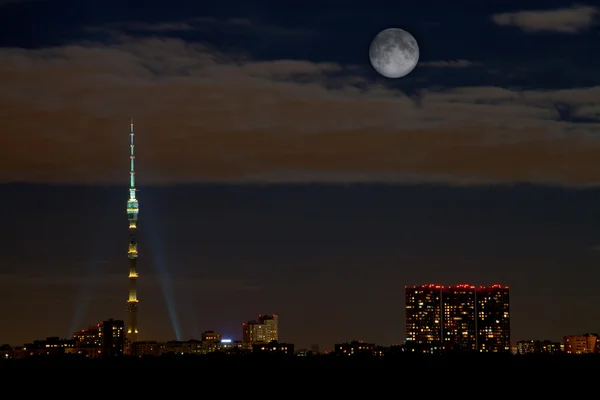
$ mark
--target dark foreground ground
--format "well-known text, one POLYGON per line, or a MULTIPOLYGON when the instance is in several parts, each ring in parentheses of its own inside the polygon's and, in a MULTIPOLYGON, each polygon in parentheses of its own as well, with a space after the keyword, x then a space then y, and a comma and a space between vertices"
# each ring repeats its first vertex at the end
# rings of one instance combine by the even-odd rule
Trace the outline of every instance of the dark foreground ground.
POLYGON ((346 368, 358 368, 365 367, 369 368, 402 367, 459 367, 463 365, 472 368, 474 364, 480 367, 512 367, 521 368, 540 367, 545 368, 568 367, 600 367, 600 355, 535 355, 515 356, 511 355, 431 356, 404 356, 364 357, 310 356, 303 357, 251 355, 247 356, 210 355, 206 356, 166 356, 136 359, 125 357, 117 359, 99 360, 93 360, 71 356, 40 356, 17 360, 0 360, 0 368, 21 367, 47 368, 66 367, 125 367, 129 368, 148 367, 213 367, 217 366, 230 367, 249 367, 263 364, 276 365, 280 367, 346 368))

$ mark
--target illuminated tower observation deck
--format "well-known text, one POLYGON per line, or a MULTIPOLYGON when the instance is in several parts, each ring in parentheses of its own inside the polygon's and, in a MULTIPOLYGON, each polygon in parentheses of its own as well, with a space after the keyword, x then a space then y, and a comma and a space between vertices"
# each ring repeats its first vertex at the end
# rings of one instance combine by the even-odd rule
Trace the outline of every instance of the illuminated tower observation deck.
POLYGON ((138 276, 136 268, 138 253, 138 245, 136 237, 137 221, 139 210, 139 204, 136 198, 135 177, 134 129, 133 119, 130 119, 130 174, 129 197, 127 204, 127 212, 129 223, 129 234, 130 240, 128 248, 129 270, 129 294, 127 302, 128 320, 127 336, 130 342, 134 342, 138 340, 137 317, 138 304, 137 291, 137 280, 138 276))

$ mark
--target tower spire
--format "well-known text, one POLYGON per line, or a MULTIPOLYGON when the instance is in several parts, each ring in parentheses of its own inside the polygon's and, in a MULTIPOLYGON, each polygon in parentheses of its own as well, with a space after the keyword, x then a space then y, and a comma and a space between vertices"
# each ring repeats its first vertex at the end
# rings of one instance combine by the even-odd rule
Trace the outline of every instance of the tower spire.
POLYGON ((134 131, 134 127, 133 118, 130 118, 130 199, 135 199, 135 151, 134 138, 135 136, 134 131))
POLYGON ((139 210, 139 204, 136 198, 135 175, 134 127, 133 118, 130 118, 129 145, 130 170, 129 173, 129 198, 127 202, 127 212, 129 224, 129 243, 128 248, 129 270, 129 294, 127 302, 128 318, 128 326, 127 333, 130 343, 136 342, 138 333, 137 324, 137 310, 138 306, 137 289, 137 280, 138 276, 136 266, 138 254, 138 245, 136 237, 137 221, 139 210))

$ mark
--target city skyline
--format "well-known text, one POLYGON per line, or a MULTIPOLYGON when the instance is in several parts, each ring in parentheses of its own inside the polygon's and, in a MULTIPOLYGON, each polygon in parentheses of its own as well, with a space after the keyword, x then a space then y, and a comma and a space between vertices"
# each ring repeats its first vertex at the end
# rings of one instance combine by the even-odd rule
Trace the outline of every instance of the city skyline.
MULTIPOLYGON (((282 331, 300 346, 316 341, 324 348, 338 340, 357 338, 378 343, 392 343, 403 340, 403 285, 432 281, 441 282, 508 283, 513 291, 513 334, 515 340, 542 337, 556 340, 568 333, 595 331, 594 280, 578 283, 577 287, 564 284, 563 275, 574 261, 592 271, 598 255, 595 246, 598 228, 587 212, 600 196, 592 191, 575 193, 531 187, 504 190, 497 188, 493 196, 485 191, 423 187, 419 196, 410 188, 372 186, 337 188, 323 186, 263 188, 229 186, 182 187, 175 191, 183 198, 173 210, 170 192, 155 188, 144 188, 145 231, 139 233, 148 247, 144 278, 139 284, 149 310, 140 312, 146 329, 158 340, 192 338, 206 329, 216 329, 228 336, 238 331, 238 322, 248 314, 270 309, 282 316, 282 331), (349 218, 355 225, 352 230, 333 238, 328 236, 332 226, 315 218, 325 208, 337 222, 349 218), (299 243, 321 246, 325 241, 330 247, 323 259, 303 254, 299 243), (468 240, 447 235, 462 225, 465 217, 475 226, 489 226, 469 232, 468 240), (328 283, 340 278, 333 265, 343 260, 344 285, 338 285, 332 298, 328 283), (478 243, 477 258, 492 251, 484 269, 476 260, 463 258, 478 243), (501 204, 523 199, 525 203, 516 215, 508 215, 501 204), (268 266, 288 265, 294 271, 303 271, 301 279, 284 276, 287 270, 263 268, 268 266), (503 255, 497 256, 496 226, 503 228, 503 255), (534 284, 517 279, 525 271, 537 277, 534 284), (545 207, 532 212, 528 205, 545 199, 545 207), (437 254, 431 254, 423 239, 437 243, 437 254), (527 324, 531 313, 541 316, 536 325, 527 324), (439 261, 452 266, 441 271, 432 269, 439 261), (291 216, 286 209, 295 205, 301 216, 291 216), (517 236, 512 228, 517 221, 524 227, 517 236), (190 275, 188 264, 204 266, 190 275), (285 229, 290 222, 299 229, 294 233, 285 229), (204 244, 202 253, 197 251, 197 240, 204 244), (190 218, 189 209, 203 210, 190 218), (573 235, 565 242, 565 228, 573 235), (388 243, 396 243, 397 249, 391 252, 388 243), (365 323, 355 324, 357 313, 365 323), (196 225, 204 227, 197 232, 189 229, 196 225), (389 307, 398 312, 390 319, 389 307), (523 241, 527 236, 544 240, 523 241), (549 230, 546 217, 555 223, 549 230), (260 236, 254 228, 261 221, 260 236), (486 218, 483 225, 478 220, 483 214, 486 218), (299 255, 289 262, 288 254, 299 255), (310 297, 293 300, 310 292, 310 297), (272 203, 263 202, 268 194, 272 203), (443 205, 450 198, 452 206, 443 205)), ((31 290, 20 311, 7 307, 2 313, 15 322, 2 341, 11 343, 71 331, 87 321, 125 311, 123 305, 124 278, 122 188, 89 188, 63 187, 59 198, 54 187, 17 185, 3 192, 0 197, 26 227, 44 219, 46 224, 28 235, 29 241, 17 242, 4 232, 11 244, 2 255, 3 266, 23 265, 20 257, 32 242, 43 251, 44 261, 26 264, 30 268, 25 276, 5 272, 2 281, 5 295, 31 290), (100 224, 86 227, 62 217, 74 214, 100 224), (35 199, 54 211, 52 217, 29 203, 35 199), (52 315, 38 308, 36 295, 52 306, 52 315), (73 259, 71 246, 88 249, 81 258, 73 259), (106 208, 90 210, 86 205, 97 201, 106 208), (62 202, 64 198, 80 199, 77 205, 62 202), (51 227, 55 236, 46 235, 51 227)), ((6 228, 20 226, 8 215, 6 228)))
MULTIPOLYGON (((476 286, 471 284, 443 285, 430 283, 410 286, 405 286, 405 337, 400 342, 386 343, 382 346, 402 346, 411 351, 433 354, 446 351, 509 352, 518 348, 520 352, 527 348, 531 350, 539 346, 546 346, 548 351, 553 351, 556 342, 546 339, 511 339, 509 287, 498 284, 476 286)), ((262 344, 279 341, 278 314, 258 314, 258 318, 241 323, 242 331, 240 338, 234 335, 227 338, 211 329, 202 331, 202 341, 206 340, 207 335, 225 339, 227 343, 237 342, 251 346, 256 343, 262 344)), ((130 354, 132 343, 162 343, 148 338, 137 342, 137 329, 132 336, 133 329, 128 329, 122 337, 130 342, 124 342, 126 354, 130 354)), ((585 337, 598 334, 586 332, 575 335, 563 335, 566 344, 568 339, 588 341, 585 337)), ((73 335, 73 339, 96 326, 91 324, 88 329, 77 329, 73 335)), ((167 340, 167 342, 199 341, 198 337, 191 337, 185 341, 180 338, 167 340)), ((60 336, 47 336, 53 340, 71 340, 60 336)), ((128 316, 133 324, 137 323, 136 315, 131 320, 131 313, 128 306, 128 316)), ((357 342, 356 338, 343 343, 347 344, 357 342)), ((586 343, 578 342, 578 346, 589 346, 586 343)), ((320 345, 317 343, 311 343, 312 347, 320 345)), ((102 320, 97 325, 102 326, 102 320)), ((595 348, 595 343, 590 347, 595 348)))
POLYGON ((438 303, 438 310, 429 316, 413 318, 420 314, 413 311, 407 314, 407 332, 411 332, 403 344, 385 345, 354 340, 334 344, 334 350, 328 349, 321 351, 318 344, 312 344, 310 349, 296 348, 294 343, 280 343, 278 335, 278 315, 259 314, 257 319, 242 323, 242 340, 232 340, 213 330, 204 331, 201 337, 182 341, 171 340, 164 342, 153 340, 127 342, 124 321, 111 319, 102 321, 75 332, 68 339, 57 336, 40 339, 18 346, 0 345, 0 359, 18 359, 36 355, 72 354, 94 359, 127 355, 135 357, 156 356, 172 354, 182 355, 187 354, 204 355, 216 352, 231 355, 246 355, 257 352, 273 352, 299 356, 329 354, 348 356, 363 354, 370 354, 375 356, 398 355, 402 353, 426 355, 490 353, 519 355, 530 354, 599 354, 599 334, 593 333, 563 336, 562 342, 537 339, 510 341, 510 324, 508 320, 508 288, 495 285, 488 287, 479 286, 475 291, 484 297, 476 301, 476 293, 467 293, 475 286, 463 285, 442 288, 438 285, 429 284, 406 288, 407 310, 414 309, 418 301, 425 300, 419 306, 424 308, 425 314, 432 311, 426 293, 434 294, 435 289, 441 289, 434 300, 438 303), (443 332, 449 327, 446 321, 438 326, 439 334, 430 328, 439 321, 430 320, 431 315, 439 319, 450 319, 452 324, 459 323, 467 332, 451 331, 449 336, 443 332), (448 305, 459 305, 460 301, 462 307, 473 308, 465 313, 449 310, 448 305), (502 319, 507 318, 506 324, 496 320, 498 330, 487 323, 488 317, 502 319), (494 312, 495 304, 484 304, 489 300, 501 300, 500 308, 494 312), (481 307, 476 320, 471 314, 481 307), (455 318, 461 315, 471 318, 455 318))
POLYGON ((338 4, 305 3, 302 14, 288 4, 233 0, 206 5, 177 0, 75 2, 64 0, 0 1, 0 262, 0 313, 6 322, 0 330, 0 343, 16 344, 50 336, 66 336, 90 322, 110 317, 127 322, 126 293, 140 294, 139 323, 140 340, 187 340, 210 328, 232 338, 240 333, 239 323, 262 311, 278 314, 282 341, 307 349, 315 343, 324 349, 349 340, 388 344, 401 342, 405 336, 404 287, 426 283, 510 286, 512 340, 559 340, 564 336, 600 331, 599 295, 594 284, 600 277, 600 116, 598 112, 600 11, 596 4, 574 4, 561 0, 469 4, 464 11, 445 1, 376 7, 366 1, 338 4), (420 58, 415 70, 401 79, 387 79, 376 73, 369 60, 369 45, 377 33, 390 26, 408 30, 419 44, 420 58), (132 246, 126 222, 125 194, 128 190, 130 118, 135 120, 135 205, 131 202, 129 221, 140 197, 143 215, 132 246), (141 257, 131 272, 138 245, 141 257))
POLYGON ((258 352, 269 352, 299 356, 329 354, 346 356, 371 354, 375 356, 396 355, 403 353, 422 354, 445 354, 501 353, 517 355, 532 354, 598 354, 598 333, 583 333, 563 336, 561 342, 544 339, 533 339, 512 341, 510 337, 510 311, 509 288, 498 284, 477 287, 469 284, 446 286, 435 284, 421 284, 405 288, 406 310, 406 340, 401 344, 382 344, 370 343, 360 340, 352 340, 334 344, 334 350, 328 349, 321 351, 318 344, 313 343, 310 348, 296 348, 293 343, 282 343, 279 338, 278 314, 258 314, 258 318, 243 322, 241 340, 224 337, 221 333, 210 330, 202 332, 201 338, 161 341, 154 340, 128 341, 124 321, 110 318, 74 332, 71 337, 63 338, 56 336, 39 339, 20 345, 0 345, 0 359, 24 358, 35 355, 73 354, 95 359, 126 355, 137 357, 183 354, 205 355, 216 352, 236 356, 258 352))

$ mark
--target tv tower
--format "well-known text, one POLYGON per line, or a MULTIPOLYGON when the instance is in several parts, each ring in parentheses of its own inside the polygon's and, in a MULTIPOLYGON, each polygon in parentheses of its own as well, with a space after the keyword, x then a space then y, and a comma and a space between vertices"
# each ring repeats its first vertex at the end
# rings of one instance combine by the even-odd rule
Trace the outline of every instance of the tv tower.
POLYGON ((129 234, 130 240, 128 248, 129 270, 129 294, 127 302, 128 319, 127 338, 132 343, 138 340, 137 317, 138 302, 137 293, 137 281, 138 275, 136 270, 136 266, 138 254, 138 245, 136 237, 137 221, 139 210, 139 204, 136 198, 135 177, 134 129, 133 117, 130 120, 130 174, 129 197, 127 204, 127 212, 129 223, 129 234))

